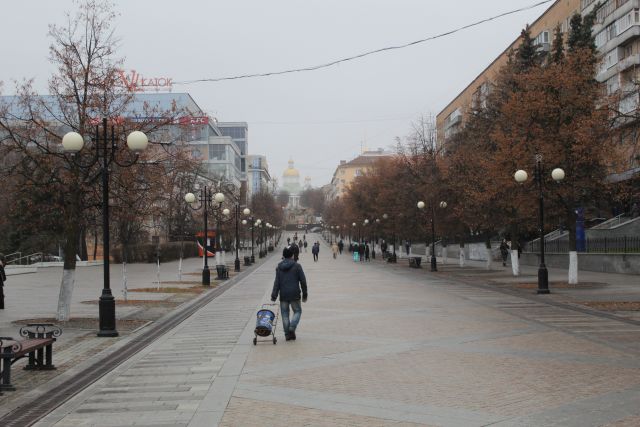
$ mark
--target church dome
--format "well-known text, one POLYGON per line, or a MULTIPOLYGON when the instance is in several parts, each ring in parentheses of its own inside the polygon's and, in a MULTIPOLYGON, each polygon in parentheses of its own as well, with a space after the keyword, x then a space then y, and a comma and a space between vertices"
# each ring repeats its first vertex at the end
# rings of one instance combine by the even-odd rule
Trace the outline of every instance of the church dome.
POLYGON ((294 164, 293 160, 289 160, 288 165, 289 163, 289 167, 284 171, 283 176, 286 177, 299 177, 300 175, 299 171, 295 168, 294 169, 294 164))

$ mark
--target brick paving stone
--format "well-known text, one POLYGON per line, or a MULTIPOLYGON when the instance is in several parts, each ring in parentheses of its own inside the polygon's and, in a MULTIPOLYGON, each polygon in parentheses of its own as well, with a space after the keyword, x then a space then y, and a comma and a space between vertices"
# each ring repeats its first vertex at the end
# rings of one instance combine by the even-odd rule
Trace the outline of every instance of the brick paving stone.
POLYGON ((382 419, 371 417, 352 415, 338 412, 324 411, 296 406, 239 398, 232 398, 219 427, 255 426, 274 427, 280 427, 284 425, 293 426, 338 427, 363 426, 374 427, 429 427, 428 425, 395 421, 388 419, 382 419))
MULTIPOLYGON (((269 296, 276 256, 183 323, 43 420, 38 426, 96 425, 115 426, 166 424, 197 426, 309 425, 314 426, 534 426, 557 425, 568 426, 633 425, 640 418, 640 349, 634 346, 640 336, 640 326, 550 303, 542 297, 502 292, 497 287, 477 286, 484 280, 507 280, 498 273, 486 273, 480 268, 461 269, 447 266, 435 274, 401 265, 353 263, 347 254, 333 261, 327 246, 323 244, 319 262, 313 263, 310 252, 300 255, 309 283, 309 302, 303 305, 302 319, 295 342, 285 342, 278 328, 279 345, 268 343, 251 344, 256 309, 269 296), (119 405, 128 411, 117 413, 119 405)), ((605 286, 588 292, 606 292, 605 286)))

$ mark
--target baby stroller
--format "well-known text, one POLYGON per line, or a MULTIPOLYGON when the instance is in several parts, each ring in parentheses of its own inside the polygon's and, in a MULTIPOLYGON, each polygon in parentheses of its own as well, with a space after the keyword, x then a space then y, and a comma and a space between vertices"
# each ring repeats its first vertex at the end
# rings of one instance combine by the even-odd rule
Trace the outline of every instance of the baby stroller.
POLYGON ((261 308, 257 313, 256 327, 254 331, 255 335, 252 343, 257 346, 258 337, 268 337, 272 334, 272 341, 274 345, 277 343, 277 339, 275 335, 276 326, 277 326, 278 315, 277 304, 263 304, 261 308), (273 307, 273 310, 266 308, 267 307, 273 307))

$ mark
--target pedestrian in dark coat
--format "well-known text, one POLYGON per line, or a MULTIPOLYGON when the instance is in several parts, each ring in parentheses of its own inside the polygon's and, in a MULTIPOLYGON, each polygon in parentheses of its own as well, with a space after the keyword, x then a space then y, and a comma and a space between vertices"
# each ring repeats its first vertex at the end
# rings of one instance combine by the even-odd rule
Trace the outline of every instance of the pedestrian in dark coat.
POLYGON ((366 261, 370 261, 370 248, 368 244, 365 244, 365 259, 366 261))
POLYGON ((360 243, 358 247, 360 262, 364 262, 365 260, 365 245, 364 243, 360 243))
POLYGON ((4 309, 4 293, 3 286, 4 288, 4 283, 6 280, 6 276, 4 268, 5 264, 5 258, 3 254, 0 254, 0 309, 4 309))
POLYGON ((339 253, 342 254, 344 248, 344 244, 342 239, 341 239, 338 244, 339 253))
POLYGON ((504 266, 506 266, 506 262, 508 257, 508 253, 509 247, 507 242, 506 239, 503 239, 500 245, 500 251, 502 259, 503 265, 504 266))
POLYGON ((299 257, 300 250, 298 246, 294 241, 289 247, 289 248, 292 252, 293 256, 293 260, 296 262, 298 261, 299 257))
POLYGON ((283 249, 283 260, 278 264, 270 301, 275 302, 279 294, 280 300, 280 308, 285 336, 287 341, 296 339, 295 331, 300 320, 302 310, 300 301, 302 292, 302 302, 307 302, 308 292, 306 279, 301 265, 292 260, 293 252, 288 248, 283 249), (293 317, 289 320, 289 311, 291 308, 294 312, 293 317))
POLYGON ((314 262, 316 262, 318 261, 319 249, 319 242, 315 242, 312 248, 312 252, 314 260, 314 262))

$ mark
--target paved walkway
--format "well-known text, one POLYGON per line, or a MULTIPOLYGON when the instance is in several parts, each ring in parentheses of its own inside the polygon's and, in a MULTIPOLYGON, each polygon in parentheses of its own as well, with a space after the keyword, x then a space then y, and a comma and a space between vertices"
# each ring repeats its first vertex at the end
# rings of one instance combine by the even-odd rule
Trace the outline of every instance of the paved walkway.
POLYGON ((277 346, 267 342, 252 346, 255 309, 268 298, 278 257, 274 257, 183 323, 41 421, 38 426, 303 426, 485 426, 640 426, 640 326, 571 309, 454 280, 447 276, 404 268, 403 274, 381 263, 354 264, 347 254, 333 261, 327 246, 323 244, 318 264, 313 262, 310 250, 300 258, 310 283, 309 302, 305 304, 296 342, 285 342, 280 331, 277 346))

